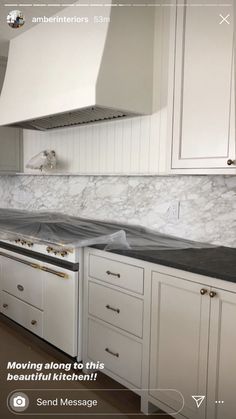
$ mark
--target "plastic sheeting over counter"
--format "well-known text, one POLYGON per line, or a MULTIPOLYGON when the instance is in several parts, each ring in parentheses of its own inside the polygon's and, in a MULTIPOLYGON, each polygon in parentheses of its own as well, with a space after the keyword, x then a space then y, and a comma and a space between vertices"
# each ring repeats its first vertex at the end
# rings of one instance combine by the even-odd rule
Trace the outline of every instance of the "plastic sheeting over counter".
POLYGON ((74 217, 59 213, 49 212, 32 212, 20 210, 6 209, 0 209, 0 240, 10 240, 21 239, 32 240, 33 242, 51 244, 60 248, 71 246, 76 247, 85 247, 95 245, 104 245, 104 250, 120 249, 143 250, 168 250, 193 248, 198 249, 216 247, 210 244, 191 241, 176 237, 163 234, 151 229, 136 225, 126 224, 74 217))

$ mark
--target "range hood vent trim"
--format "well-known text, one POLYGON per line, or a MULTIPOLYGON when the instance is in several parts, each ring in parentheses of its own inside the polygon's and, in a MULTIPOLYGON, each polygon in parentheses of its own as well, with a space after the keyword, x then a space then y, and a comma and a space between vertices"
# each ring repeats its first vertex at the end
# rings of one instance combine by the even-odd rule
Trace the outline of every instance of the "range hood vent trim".
POLYGON ((107 108, 103 107, 95 106, 76 110, 44 117, 20 122, 9 125, 12 127, 41 131, 45 131, 53 129, 63 128, 91 123, 95 123, 104 121, 121 119, 127 117, 132 117, 140 115, 138 114, 116 110, 111 108, 107 108))

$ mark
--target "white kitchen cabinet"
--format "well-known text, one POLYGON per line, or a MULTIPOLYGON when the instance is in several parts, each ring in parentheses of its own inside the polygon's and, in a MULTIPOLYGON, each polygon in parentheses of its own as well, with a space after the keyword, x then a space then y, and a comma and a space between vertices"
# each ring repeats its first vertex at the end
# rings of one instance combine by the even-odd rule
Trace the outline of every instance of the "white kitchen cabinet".
POLYGON ((188 418, 204 418, 205 408, 197 409, 196 404, 190 395, 206 394, 206 379, 208 340, 210 298, 205 295, 207 289, 197 283, 193 283, 171 276, 153 272, 152 277, 151 325, 150 370, 150 395, 173 409, 173 413, 179 411, 188 418), (183 399, 184 397, 184 406, 182 411, 183 399))
MULTIPOLYGON (((21 171, 22 157, 22 132, 19 128, 0 127, 0 173, 18 172, 21 171)), ((1 91, 5 75, 7 60, 5 57, 0 57, 0 91, 1 91)))
POLYGON ((174 74, 172 72, 173 82, 170 81, 170 105, 172 121, 172 148, 171 171, 175 173, 223 173, 236 174, 235 133, 235 76, 233 51, 234 53, 234 33, 233 4, 229 8, 229 2, 225 0, 221 1, 219 6, 211 6, 216 2, 212 0, 208 2, 209 6, 201 7, 191 7, 194 0, 176 0, 176 8, 171 23, 172 29, 176 26, 176 31, 172 30, 175 41, 172 47, 175 56, 173 64, 174 74), (227 17, 228 23, 220 16, 227 17), (184 3, 186 7, 180 7, 184 3), (228 162, 231 158, 232 164, 228 162))
POLYGON ((170 413, 180 410, 180 414, 189 419, 234 419, 236 408, 235 390, 236 386, 236 360, 235 356, 236 332, 234 325, 236 318, 236 285, 205 277, 199 277, 199 282, 194 279, 192 274, 180 272, 184 279, 159 272, 152 272, 151 305, 150 355, 149 393, 151 403, 170 413), (204 395, 205 399, 200 408, 196 408, 192 395, 204 395), (181 411, 181 399, 179 393, 171 391, 175 389, 183 395, 185 405, 181 411), (217 288, 211 285, 218 283, 226 289, 217 288), (202 279, 206 284, 200 283, 202 279))
POLYGON ((101 361, 106 366, 102 372, 139 394, 141 389, 147 385, 143 383, 143 365, 144 340, 148 342, 148 329, 145 325, 144 318, 144 270, 145 262, 96 249, 89 248, 84 250, 83 301, 83 363, 101 361))
POLYGON ((211 313, 210 328, 209 351, 208 383, 207 400, 207 419, 235 419, 236 405, 235 388, 236 390, 236 358, 235 354, 236 342, 236 329, 235 325, 236 319, 236 294, 231 292, 226 291, 219 289, 211 289, 216 293, 215 297, 211 299, 211 313), (216 403, 216 401, 221 402, 225 403, 216 403))

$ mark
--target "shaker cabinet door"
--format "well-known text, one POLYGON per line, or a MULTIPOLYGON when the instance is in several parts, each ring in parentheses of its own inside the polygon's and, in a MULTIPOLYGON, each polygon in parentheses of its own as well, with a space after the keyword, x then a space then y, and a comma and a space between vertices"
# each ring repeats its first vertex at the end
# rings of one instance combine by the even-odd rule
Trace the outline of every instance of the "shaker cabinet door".
POLYGON ((194 283, 161 273, 153 272, 152 277, 151 329, 150 370, 150 395, 159 401, 172 409, 172 413, 180 411, 182 415, 192 419, 205 419, 206 402, 198 409, 191 395, 206 395, 207 363, 210 301, 209 290, 200 284, 194 283))
POLYGON ((208 409, 207 419, 235 419, 236 411, 236 358, 235 354, 236 342, 236 294, 222 290, 214 289, 215 296, 211 300, 210 340, 209 341, 209 358, 207 403, 208 409))
POLYGON ((200 169, 194 173, 201 173, 201 169, 225 169, 226 173, 236 173, 235 156, 235 89, 234 80, 235 76, 233 54, 233 5, 229 6, 228 0, 221 1, 219 6, 210 7, 216 1, 211 0, 206 3, 210 4, 203 7, 189 7, 196 1, 190 0, 184 1, 186 7, 180 7, 183 1, 177 0, 176 17, 175 60, 172 144, 172 169, 182 169, 183 174, 188 169, 200 169), (227 22, 222 19, 228 15, 227 22))

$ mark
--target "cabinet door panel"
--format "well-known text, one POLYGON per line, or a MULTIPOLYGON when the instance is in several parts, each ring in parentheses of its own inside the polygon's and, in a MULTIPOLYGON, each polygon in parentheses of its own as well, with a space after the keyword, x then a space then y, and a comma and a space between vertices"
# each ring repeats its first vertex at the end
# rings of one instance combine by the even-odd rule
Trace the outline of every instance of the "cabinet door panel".
POLYGON ((186 7, 177 7, 177 19, 175 67, 175 83, 173 129, 173 145, 172 168, 227 168, 231 170, 227 165, 227 158, 235 159, 235 148, 234 127, 235 123, 234 106, 235 96, 233 78, 233 7, 226 6, 229 2, 225 0, 221 1, 221 6, 191 7, 193 0, 185 0, 186 7), (230 14, 229 18, 230 25, 225 22, 220 24, 221 19, 220 15, 225 16, 230 14))
POLYGON ((181 407, 182 402, 178 392, 181 392, 185 403, 182 414, 192 418, 204 418, 205 408, 205 404, 202 405, 201 409, 197 409, 194 401, 192 395, 206 395, 207 359, 210 297, 207 294, 202 296, 200 291, 203 287, 199 284, 192 283, 181 279, 154 272, 153 271, 152 278, 151 334, 150 387, 150 394, 156 399, 178 411, 181 407), (164 391, 158 392, 157 389, 175 389, 177 392, 164 391))
POLYGON ((217 294, 211 302, 210 340, 209 345, 209 365, 208 388, 208 399, 207 403, 208 409, 207 419, 235 419, 236 411, 236 358, 235 354, 236 342, 236 294, 230 292, 214 289, 217 294), (216 403, 216 401, 224 401, 224 403, 216 403))

